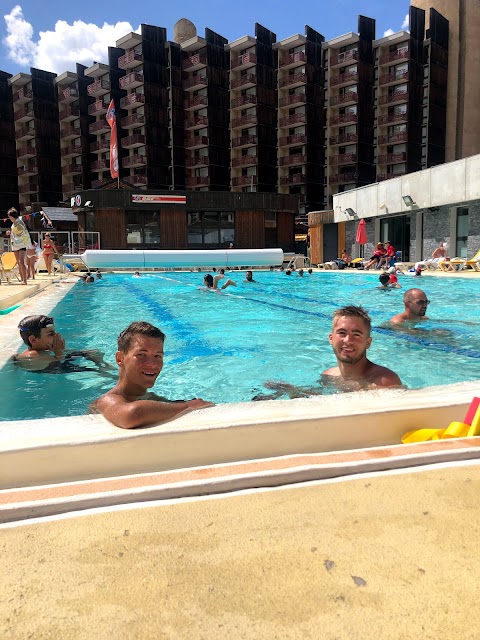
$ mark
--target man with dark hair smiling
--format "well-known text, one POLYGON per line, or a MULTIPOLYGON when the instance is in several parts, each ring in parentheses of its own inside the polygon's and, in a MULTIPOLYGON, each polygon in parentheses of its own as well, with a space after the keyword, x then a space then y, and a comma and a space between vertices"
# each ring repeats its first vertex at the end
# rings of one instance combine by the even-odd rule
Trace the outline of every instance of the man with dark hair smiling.
POLYGON ((133 322, 118 336, 118 350, 116 354, 116 361, 119 368, 119 379, 116 385, 92 404, 90 408, 101 413, 116 426, 127 429, 156 424, 172 419, 185 412, 213 405, 198 398, 187 401, 166 402, 154 394, 146 393, 155 383, 163 367, 164 345, 165 336, 161 330, 146 322, 133 322))

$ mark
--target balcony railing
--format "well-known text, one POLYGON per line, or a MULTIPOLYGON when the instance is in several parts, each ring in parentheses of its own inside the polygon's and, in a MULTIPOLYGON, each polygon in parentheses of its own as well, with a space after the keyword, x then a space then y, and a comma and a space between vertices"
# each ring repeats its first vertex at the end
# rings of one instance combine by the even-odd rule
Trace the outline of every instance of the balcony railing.
POLYGON ((396 91, 379 97, 379 104, 381 105, 390 104, 396 102, 404 102, 408 100, 408 94, 409 96, 408 90, 404 90, 400 91, 396 91))
POLYGON ((257 105, 257 95, 248 94, 246 95, 240 96, 232 100, 231 101, 231 109, 239 108, 250 105, 257 105))
POLYGON ((403 113, 393 113, 385 115, 378 116, 378 125, 382 125, 399 122, 403 122, 407 120, 408 116, 407 111, 403 113))
POLYGON ((407 172, 403 171, 401 172, 382 174, 377 175, 377 182, 378 182, 391 179, 397 177, 399 177, 406 174, 406 173, 407 172))
POLYGON ((401 142, 406 142, 408 139, 408 134, 405 130, 405 132, 401 132, 392 134, 384 135, 378 137, 378 144, 387 144, 401 142))
POLYGON ((18 176, 23 176, 34 175, 34 174, 38 173, 38 167, 36 163, 37 162, 30 162, 18 168, 18 176))
POLYGON ((288 166, 306 164, 307 160, 307 156, 302 154, 292 154, 290 155, 283 156, 279 158, 279 166, 288 166))
POLYGON ((307 77, 305 73, 294 73, 296 74, 291 74, 280 79, 280 87, 286 87, 299 86, 307 82, 307 77))
POLYGON ((343 84, 347 84, 356 83, 358 80, 358 70, 352 70, 350 71, 336 75, 332 75, 330 78, 330 87, 337 86, 343 84))
POLYGON ((199 107, 200 106, 205 106, 208 104, 208 100, 207 96, 198 95, 184 101, 184 110, 191 110, 199 107))
POLYGON ((307 180, 306 174, 302 173, 298 173, 285 176, 280 177, 280 185, 297 184, 305 184, 307 180))
POLYGON ((102 140, 90 144, 90 152, 93 153, 99 153, 104 152, 110 149, 110 142, 107 140, 102 140))
POLYGON ((30 181, 25 184, 22 184, 18 186, 19 195, 20 194, 35 193, 39 191, 39 186, 37 182, 35 181, 30 181))
POLYGON ((305 52, 297 52, 291 54, 285 55, 280 57, 279 66, 280 68, 284 68, 298 64, 305 63, 307 62, 307 57, 305 52))
POLYGON ((342 154, 335 155, 330 157, 330 165, 339 165, 355 163, 357 162, 357 153, 346 153, 342 154))
POLYGON ((92 189, 95 189, 103 186, 112 182, 112 179, 110 178, 103 178, 105 179, 101 179, 92 181, 92 189))
POLYGON ((257 155, 247 155, 233 158, 232 159, 232 167, 236 167, 253 166, 258 164, 258 159, 257 155))
POLYGON ((83 183, 78 183, 70 182, 68 183, 64 183, 63 186, 63 190, 62 188, 63 193, 67 193, 71 194, 83 190, 83 183))
POLYGON ((209 142, 209 140, 207 136, 194 136, 185 140, 185 147, 191 149, 195 148, 199 148, 208 146, 209 142))
POLYGON ((196 117, 186 119, 184 127, 186 130, 191 129, 200 128, 208 125, 208 117, 204 115, 202 116, 194 116, 196 117))
POLYGON ((183 81, 183 86, 184 90, 194 90, 202 87, 208 85, 208 80, 206 75, 197 75, 187 79, 183 81))
POLYGON ((19 147, 16 152, 17 158, 28 157, 32 157, 36 155, 36 149, 33 145, 29 144, 26 144, 19 147))
POLYGON ((129 51, 118 59, 118 67, 121 69, 125 69, 132 68, 139 65, 143 62, 143 57, 142 53, 133 50, 129 51))
POLYGON ((146 142, 146 136, 142 134, 135 134, 128 136, 121 138, 121 148, 133 148, 137 147, 144 146, 146 142))
POLYGON ((61 150, 61 156, 62 158, 72 156, 78 156, 82 154, 82 149, 81 145, 71 144, 61 150))
POLYGON ((15 139, 18 140, 26 139, 30 139, 35 137, 35 128, 33 127, 26 127, 24 126, 15 131, 15 139))
POLYGON ((256 65, 257 61, 257 57, 255 53, 249 52, 239 56, 236 58, 232 59, 231 64, 231 69, 245 68, 256 65))
POLYGON ((256 175, 247 176, 241 176, 233 177, 232 180, 232 185, 233 187, 257 185, 257 180, 258 180, 256 175))
POLYGON ((110 127, 104 116, 100 116, 102 117, 97 121, 89 125, 89 133, 93 134, 97 134, 106 132, 110 131, 110 127))
POLYGON ((405 47, 394 51, 385 53, 380 56, 379 64, 384 65, 382 64, 387 64, 398 60, 409 59, 409 47, 405 47))
POLYGON ((398 153, 382 154, 378 156, 377 164, 388 164, 401 163, 406 162, 406 156, 407 156, 406 152, 400 152, 398 153))
POLYGON ((82 173, 83 169, 81 164, 77 164, 73 163, 65 166, 62 166, 61 171, 62 171, 62 175, 66 175, 77 174, 82 173))
POLYGON ((404 81, 408 81, 409 77, 409 73, 408 70, 400 73, 390 73, 384 74, 379 77, 379 84, 382 85, 392 84, 398 82, 404 81))
POLYGON ((294 135, 284 136, 279 139, 279 146, 288 146, 298 144, 303 144, 307 142, 307 138, 306 134, 292 134, 294 135))
POLYGON ((91 115, 102 114, 107 112, 108 110, 109 105, 109 101, 108 101, 101 99, 93 103, 88 106, 88 114, 91 115))
POLYGON ((238 148, 242 147, 255 146, 257 143, 257 136, 249 134, 232 139, 232 148, 238 148))
POLYGON ((14 121, 17 122, 24 122, 28 120, 33 119, 34 115, 33 108, 31 107, 27 107, 29 108, 24 107, 15 112, 14 117, 14 121))
POLYGON ((336 53, 338 52, 331 51, 330 55, 329 64, 330 67, 347 64, 350 62, 357 61, 358 59, 358 50, 351 50, 343 52, 336 53))
POLYGON ((110 165, 109 160, 103 159, 99 159, 91 164, 91 167, 92 171, 102 171, 110 168, 110 165))
POLYGON ((257 125, 257 114, 248 114, 243 116, 232 119, 231 126, 232 129, 243 127, 250 125, 257 125))
POLYGON ((251 74, 246 74, 232 80, 231 85, 231 89, 237 89, 241 87, 245 87, 244 88, 255 85, 257 81, 257 77, 256 74, 250 73, 251 74))
POLYGON ((144 77, 142 73, 132 72, 119 79, 119 85, 121 89, 134 88, 143 85, 144 81, 144 77))
POLYGON ((139 127, 145 124, 145 116, 142 114, 134 113, 130 115, 121 119, 120 123, 122 128, 126 129, 139 127))
POLYGON ((205 53, 198 53, 187 58, 182 61, 182 70, 185 71, 189 70, 190 71, 196 70, 207 66, 207 57, 205 53))
POLYGON ((351 172, 347 173, 336 174, 329 177, 329 184, 353 183, 357 182, 356 181, 358 176, 357 172, 351 172))
POLYGON ((28 89, 22 88, 20 90, 13 94, 13 102, 16 103, 22 103, 27 102, 32 99, 33 95, 32 89, 28 89))
POLYGON ((59 112, 59 121, 70 121, 75 119, 79 117, 80 113, 78 105, 70 105, 59 112))
POLYGON ((142 186, 147 185, 147 177, 144 175, 134 175, 132 176, 127 176, 123 178, 122 179, 133 186, 142 186))
POLYGON ((120 100, 120 108, 125 109, 129 109, 145 104, 145 95, 138 93, 132 93, 125 97, 120 100))
POLYGON ((209 158, 208 154, 204 154, 206 155, 202 155, 191 157, 187 157, 185 160, 185 166, 189 168, 203 166, 207 166, 209 163, 209 158))
POLYGON ((133 154, 135 155, 129 156, 127 157, 122 159, 122 167, 126 168, 131 167, 137 166, 141 166, 146 164, 146 157, 143 155, 133 154))
POLYGON ((303 124, 307 122, 307 118, 305 113, 297 113, 292 115, 285 117, 280 118, 279 123, 280 127, 286 127, 297 124, 303 124))
POLYGON ((351 123, 356 123, 358 119, 358 113, 346 113, 331 117, 329 122, 330 126, 341 125, 351 123))
POLYGON ((94 82, 87 86, 87 91, 89 96, 99 96, 109 92, 111 87, 110 82, 108 78, 102 78, 94 82))
POLYGON ((306 94, 303 92, 297 93, 282 97, 279 101, 279 106, 282 107, 290 106, 296 104, 306 104, 306 94))
POLYGON ((358 93, 351 91, 340 95, 330 97, 330 106, 334 106, 339 105, 350 103, 358 103, 358 93))
POLYGON ((79 95, 78 89, 74 86, 70 86, 58 92, 58 102, 65 102, 65 103, 74 101, 74 100, 78 99, 79 95))
POLYGON ((357 133, 348 133, 344 134, 341 134, 333 136, 330 136, 329 141, 330 145, 339 145, 349 143, 355 143, 358 141, 358 137, 357 133))
POLYGON ((209 177, 207 176, 194 176, 192 177, 187 177, 186 180, 186 186, 188 187, 207 186, 209 183, 209 177))
POLYGON ((61 137, 66 140, 69 140, 81 136, 81 131, 80 126, 76 125, 67 124, 62 126, 61 127, 61 137))

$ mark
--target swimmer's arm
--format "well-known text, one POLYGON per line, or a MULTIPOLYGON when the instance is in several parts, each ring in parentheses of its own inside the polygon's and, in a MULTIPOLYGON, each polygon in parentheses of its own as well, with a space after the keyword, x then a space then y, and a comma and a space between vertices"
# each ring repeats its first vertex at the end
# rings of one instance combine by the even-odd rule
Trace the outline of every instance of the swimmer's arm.
POLYGON ((53 362, 59 361, 59 358, 48 353, 39 353, 37 352, 31 353, 27 351, 14 357, 14 363, 21 368, 28 371, 42 371, 48 367, 53 362))
POLYGON ((198 409, 213 406, 213 404, 199 399, 195 399, 183 402, 173 403, 166 403, 153 400, 139 400, 130 402, 118 394, 108 393, 101 397, 93 404, 92 408, 97 410, 104 415, 104 417, 118 427, 126 429, 136 428, 161 423, 172 419, 184 413, 198 409))

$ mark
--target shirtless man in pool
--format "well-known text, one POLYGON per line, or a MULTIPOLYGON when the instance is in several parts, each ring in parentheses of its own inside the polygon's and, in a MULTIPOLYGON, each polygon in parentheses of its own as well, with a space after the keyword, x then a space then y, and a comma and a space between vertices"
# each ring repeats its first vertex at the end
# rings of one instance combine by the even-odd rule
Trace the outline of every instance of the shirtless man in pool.
POLYGON ((420 322, 427 320, 426 313, 429 301, 424 291, 417 288, 407 289, 404 295, 404 311, 392 317, 388 323, 392 326, 397 326, 401 325, 412 326, 420 322))

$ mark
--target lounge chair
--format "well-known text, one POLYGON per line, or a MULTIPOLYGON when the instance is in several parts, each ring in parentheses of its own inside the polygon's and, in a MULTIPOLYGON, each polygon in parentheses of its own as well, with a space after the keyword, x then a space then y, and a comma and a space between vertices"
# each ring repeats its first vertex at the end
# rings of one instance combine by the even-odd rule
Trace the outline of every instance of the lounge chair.
POLYGON ((466 268, 470 267, 476 271, 480 271, 480 249, 471 259, 459 257, 455 257, 448 261, 443 261, 439 262, 439 268, 443 271, 459 271, 466 268))
POLYGON ((14 252, 5 252, 0 256, 1 268, 1 276, 6 279, 9 284, 10 282, 10 276, 15 275, 18 281, 22 281, 21 280, 19 273, 17 261, 14 252))

